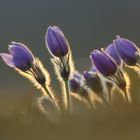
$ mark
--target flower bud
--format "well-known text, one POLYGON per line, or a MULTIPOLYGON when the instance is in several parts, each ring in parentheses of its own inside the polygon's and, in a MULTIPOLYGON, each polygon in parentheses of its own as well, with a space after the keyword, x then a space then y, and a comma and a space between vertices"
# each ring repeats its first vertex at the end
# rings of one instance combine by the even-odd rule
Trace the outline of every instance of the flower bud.
POLYGON ((26 71, 30 69, 32 65, 33 61, 34 63, 34 58, 30 50, 24 45, 20 43, 13 42, 11 43, 13 44, 9 45, 9 50, 10 54, 4 53, 0 53, 0 55, 5 63, 9 66, 12 67, 20 69, 22 71, 26 71))
POLYGON ((67 55, 69 51, 69 46, 67 40, 64 35, 60 28, 59 28, 55 26, 49 26, 47 30, 46 36, 45 37, 45 41, 48 48, 51 54, 56 57, 63 57, 67 55))
POLYGON ((112 75, 115 74, 116 70, 117 72, 117 67, 113 60, 107 55, 102 51, 98 50, 94 50, 91 54, 90 57, 93 64, 96 68, 103 76, 107 77, 112 75))
POLYGON ((91 88, 94 92, 98 94, 98 93, 102 91, 102 85, 101 80, 97 73, 96 72, 88 71, 84 71, 83 76, 85 80, 86 85, 91 88))
POLYGON ((118 35, 115 41, 114 39, 115 46, 116 44, 116 49, 118 53, 121 58, 127 65, 132 66, 136 65, 138 56, 139 55, 139 51, 137 47, 134 43, 127 39, 119 37, 118 35))
POLYGON ((108 45, 106 49, 105 47, 105 53, 109 55, 115 62, 118 66, 121 66, 121 60, 116 50, 116 47, 114 43, 112 43, 108 45))

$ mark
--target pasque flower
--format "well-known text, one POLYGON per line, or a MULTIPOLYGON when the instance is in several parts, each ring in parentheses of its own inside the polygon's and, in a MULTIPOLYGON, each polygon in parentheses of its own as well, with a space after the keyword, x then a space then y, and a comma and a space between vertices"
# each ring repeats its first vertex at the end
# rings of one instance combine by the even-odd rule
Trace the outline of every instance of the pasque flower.
POLYGON ((71 91, 75 93, 79 92, 80 90, 80 83, 75 79, 70 79, 69 82, 69 86, 71 91))
POLYGON ((45 37, 45 41, 48 48, 51 54, 56 57, 63 57, 67 55, 69 51, 69 46, 67 40, 64 35, 64 34, 59 27, 55 26, 49 26, 47 30, 46 36, 45 37))
POLYGON ((0 55, 3 60, 6 64, 7 65, 11 67, 15 68, 23 72, 27 73, 35 78, 36 81, 40 84, 44 84, 46 81, 46 79, 44 75, 42 70, 39 65, 40 65, 40 61, 38 59, 34 58, 33 54, 31 52, 24 44, 15 42, 12 42, 10 46, 9 44, 9 54, 5 53, 0 53, 0 55))
POLYGON ((119 37, 118 35, 117 37, 114 41, 114 43, 116 47, 116 49, 118 53, 121 58, 127 65, 132 66, 137 65, 138 62, 139 64, 139 51, 136 45, 131 41, 127 39, 119 37))
POLYGON ((72 73, 70 78, 69 81, 69 87, 71 91, 75 93, 79 93, 81 89, 81 82, 82 76, 79 72, 76 72, 72 73))
POLYGON ((66 94, 65 103, 68 112, 69 111, 70 113, 70 107, 71 107, 70 103, 71 101, 69 93, 68 81, 70 73, 72 68, 72 64, 71 53, 68 42, 64 34, 60 28, 56 26, 49 26, 47 30, 47 32, 45 38, 46 45, 49 51, 53 57, 53 59, 51 59, 56 71, 58 78, 62 80, 62 84, 65 84, 65 91, 62 91, 66 94))
MULTIPOLYGON (((113 87, 113 83, 107 80, 105 80, 100 76, 98 75, 96 67, 93 65, 92 66, 90 70, 91 71, 94 73, 96 73, 100 79, 101 84, 102 82, 102 92, 104 93, 108 93, 108 99, 110 103, 111 101, 111 90, 113 87)), ((99 86, 100 88, 101 88, 101 86, 99 86)), ((101 89, 99 90, 101 91, 101 89)))
POLYGON ((96 68, 102 75, 106 77, 109 76, 113 75, 117 71, 117 67, 113 60, 107 55, 102 51, 98 50, 94 50, 91 54, 90 57, 93 64, 96 68))
POLYGON ((70 62, 72 62, 70 58, 71 56, 71 51, 70 51, 68 42, 65 36, 64 35, 64 34, 60 28, 56 26, 49 26, 47 30, 47 32, 45 38, 46 45, 49 51, 52 55, 53 57, 52 61, 55 66, 56 64, 57 70, 58 70, 60 75, 63 80, 67 80, 69 76, 70 72, 70 62))
POLYGON ((48 73, 43 67, 41 63, 38 58, 35 58, 31 52, 24 44, 15 42, 12 42, 10 46, 9 44, 9 54, 7 53, 0 53, 0 55, 3 60, 6 64, 7 65, 11 67, 16 69, 21 75, 29 79, 35 84, 35 86, 41 87, 44 88, 50 98, 53 99, 52 95, 50 95, 50 93, 47 87, 46 80, 49 84, 49 79, 47 79, 48 73))
POLYGON ((15 42, 12 42, 10 46, 9 44, 9 54, 7 53, 0 53, 0 55, 3 60, 8 66, 20 69, 22 71, 26 71, 30 69, 31 68, 33 61, 34 63, 34 58, 30 50, 23 44, 15 42))
POLYGON ((91 56, 90 57, 93 64, 102 76, 112 81, 113 82, 124 92, 126 100, 129 101, 128 98, 126 91, 126 82, 123 74, 120 68, 118 67, 117 66, 111 57, 110 57, 102 51, 98 50, 94 50, 91 54, 91 56))
POLYGON ((100 93, 102 90, 102 85, 101 80, 99 76, 96 72, 88 71, 84 71, 83 74, 83 76, 85 80, 86 85, 92 89, 96 94, 100 93))
POLYGON ((85 99, 89 104, 91 107, 92 109, 93 107, 91 100, 89 96, 88 90, 83 86, 85 85, 82 85, 82 75, 80 73, 76 72, 74 72, 71 76, 71 78, 69 80, 69 85, 70 91, 76 94, 81 96, 81 98, 85 99))
POLYGON ((113 43, 110 44, 106 47, 104 51, 105 51, 105 53, 109 55, 115 62, 118 66, 121 66, 121 59, 118 54, 116 48, 115 44, 113 43))
POLYGON ((93 65, 91 70, 94 70, 92 71, 84 71, 83 75, 84 79, 84 83, 91 89, 92 89, 93 92, 99 97, 103 100, 103 102, 107 103, 106 92, 108 95, 108 99, 110 102, 110 92, 108 92, 108 89, 111 88, 107 86, 110 86, 108 81, 105 80, 100 76, 99 75, 97 72, 97 71, 93 65))

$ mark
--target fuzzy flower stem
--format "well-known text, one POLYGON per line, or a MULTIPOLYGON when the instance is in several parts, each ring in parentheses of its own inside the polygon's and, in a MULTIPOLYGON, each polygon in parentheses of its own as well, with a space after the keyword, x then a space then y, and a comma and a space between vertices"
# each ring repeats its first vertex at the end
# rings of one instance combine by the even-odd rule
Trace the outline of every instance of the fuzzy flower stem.
POLYGON ((102 100, 104 104, 108 106, 109 104, 105 98, 106 97, 102 97, 102 100))
POLYGON ((112 100, 111 94, 111 91, 108 91, 108 100, 110 104, 112 100))
POLYGON ((70 94, 69 89, 68 80, 64 80, 65 87, 66 93, 66 102, 67 110, 70 114, 70 112, 71 106, 70 108, 71 103, 70 98, 70 94))
POLYGON ((123 90, 125 100, 128 104, 130 102, 128 96, 127 91, 125 90, 123 90))
POLYGON ((49 89, 44 85, 42 85, 42 86, 49 97, 53 102, 53 98, 51 94, 49 89))
POLYGON ((56 108, 60 113, 60 109, 55 100, 51 94, 50 90, 48 90, 50 89, 45 86, 47 85, 42 85, 42 86, 49 97, 52 102, 53 102, 56 107, 56 108))
POLYGON ((87 102, 88 100, 89 106, 92 108, 90 109, 95 109, 94 105, 93 105, 91 100, 89 99, 91 98, 87 98, 87 102))

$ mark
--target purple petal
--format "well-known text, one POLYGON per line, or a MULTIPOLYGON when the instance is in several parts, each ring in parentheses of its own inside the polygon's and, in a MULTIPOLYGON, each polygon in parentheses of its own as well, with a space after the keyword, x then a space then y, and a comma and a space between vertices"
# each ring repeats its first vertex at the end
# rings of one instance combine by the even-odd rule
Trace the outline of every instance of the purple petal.
POLYGON ((13 56, 9 54, 5 53, 0 53, 1 58, 2 58, 6 65, 8 65, 10 67, 15 67, 15 66, 13 62, 13 56))
POLYGON ((89 79, 90 75, 91 74, 87 71, 85 71, 83 72, 83 76, 87 81, 89 79))
POLYGON ((78 92, 78 91, 80 87, 79 83, 74 79, 70 79, 69 82, 69 86, 71 91, 74 92, 78 92))
POLYGON ((121 60, 117 52, 116 47, 114 43, 112 43, 108 45, 106 49, 105 47, 105 53, 109 55, 115 62, 119 67, 121 64, 121 60))
POLYGON ((92 82, 93 81, 97 81, 95 80, 100 78, 99 77, 97 73, 96 72, 88 71, 84 71, 83 73, 83 77, 86 78, 84 79, 90 82, 91 81, 92 82))
POLYGON ((126 64, 131 66, 136 65, 137 62, 137 58, 136 53, 139 53, 139 51, 135 44, 129 40, 124 38, 120 38, 118 35, 116 40, 114 40, 115 46, 116 44, 116 49, 118 53, 121 58, 126 64))
POLYGON ((57 57, 62 57, 66 55, 67 55, 69 50, 67 41, 65 37, 64 36, 64 35, 61 30, 57 27, 56 26, 52 27, 50 27, 52 26, 48 27, 47 32, 45 37, 45 41, 48 48, 51 54, 57 57))
POLYGON ((95 66, 93 65, 92 64, 90 71, 95 72, 97 72, 97 70, 95 66))
POLYGON ((63 36, 65 36, 61 29, 57 26, 53 26, 53 28, 63 36))
POLYGON ((79 72, 75 72, 74 74, 73 72, 73 78, 78 80, 79 82, 82 78, 82 76, 79 72))
POLYGON ((102 89, 101 79, 100 78, 96 72, 88 71, 84 71, 83 76, 86 81, 86 83, 91 89, 97 93, 101 91, 102 89))
POLYGON ((13 61, 16 67, 23 71, 25 71, 29 69, 30 69, 32 62, 33 64, 34 58, 32 54, 26 46, 20 43, 12 42, 12 45, 9 46, 9 51, 12 56, 13 54, 13 61))
POLYGON ((102 75, 106 76, 110 76, 114 74, 115 74, 116 70, 117 72, 117 67, 116 65, 110 57, 109 57, 103 52, 99 50, 94 50, 91 55, 90 57, 92 62, 96 68, 102 75))
POLYGON ((34 59, 32 54, 30 50, 23 44, 14 42, 12 42, 12 45, 9 45, 9 49, 10 55, 11 53, 14 57, 26 59, 29 61, 33 61, 33 59, 34 59))

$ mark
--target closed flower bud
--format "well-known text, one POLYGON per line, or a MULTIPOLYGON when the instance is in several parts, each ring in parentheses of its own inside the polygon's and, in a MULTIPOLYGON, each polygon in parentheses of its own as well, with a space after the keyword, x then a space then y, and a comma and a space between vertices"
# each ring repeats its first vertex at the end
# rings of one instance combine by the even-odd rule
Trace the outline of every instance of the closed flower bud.
POLYGON ((115 62, 118 66, 121 66, 121 60, 116 50, 116 47, 114 43, 112 43, 108 45, 106 49, 105 47, 105 53, 109 55, 115 62))
POLYGON ((79 92, 80 90, 80 83, 74 79, 70 79, 69 82, 69 86, 71 91, 75 93, 79 92))
POLYGON ((88 71, 84 71, 83 76, 85 80, 86 85, 89 87, 97 94, 102 91, 102 85, 101 80, 97 73, 96 72, 88 71))
POLYGON ((97 71, 99 71, 101 74, 103 76, 109 80, 115 83, 123 92, 127 101, 128 101, 128 97, 126 91, 127 84, 125 80, 124 75, 120 68, 118 67, 117 66, 111 57, 110 57, 102 51, 98 50, 94 50, 91 55, 92 56, 90 56, 94 66, 96 67, 97 71))
POLYGON ((71 91, 75 93, 81 92, 80 91, 81 81, 82 77, 80 73, 76 72, 74 72, 71 76, 69 82, 69 86, 71 91))
POLYGON ((86 89, 84 85, 82 85, 82 79, 83 79, 81 74, 80 74, 77 72, 76 72, 72 74, 70 79, 69 82, 69 87, 71 91, 72 92, 76 94, 81 96, 81 98, 86 100, 89 104, 92 108, 93 107, 92 102, 91 102, 87 88, 86 89))
POLYGON ((127 65, 132 66, 136 65, 138 61, 138 59, 139 51, 137 47, 134 43, 127 39, 119 37, 118 35, 115 41, 114 39, 115 46, 116 44, 116 49, 118 53, 121 58, 127 65))
POLYGON ((59 28, 55 26, 49 26, 47 30, 46 36, 45 37, 45 41, 48 48, 51 54, 56 57, 63 57, 67 55, 69 51, 69 46, 67 40, 64 35, 60 28, 59 28))
POLYGON ((117 72, 117 67, 113 60, 107 55, 102 51, 98 50, 94 50, 91 54, 90 57, 93 64, 96 68, 103 76, 107 77, 112 75, 115 74, 116 70, 117 72))

